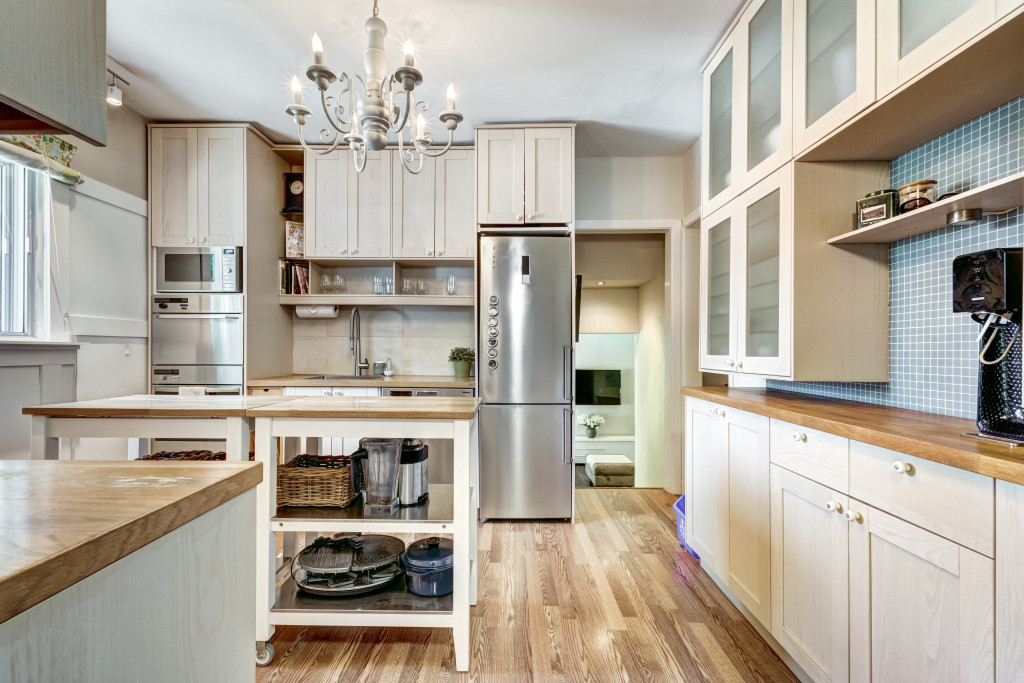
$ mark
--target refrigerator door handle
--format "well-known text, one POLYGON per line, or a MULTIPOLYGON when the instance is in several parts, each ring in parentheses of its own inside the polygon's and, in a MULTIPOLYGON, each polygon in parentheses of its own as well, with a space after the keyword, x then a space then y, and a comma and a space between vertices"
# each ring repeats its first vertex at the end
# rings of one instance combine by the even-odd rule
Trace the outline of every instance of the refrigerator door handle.
POLYGON ((571 348, 567 346, 563 346, 563 399, 567 401, 571 401, 571 375, 570 377, 572 363, 571 360, 571 348))
POLYGON ((572 460, 573 426, 573 411, 570 407, 563 410, 563 444, 562 448, 563 464, 570 464, 572 460))

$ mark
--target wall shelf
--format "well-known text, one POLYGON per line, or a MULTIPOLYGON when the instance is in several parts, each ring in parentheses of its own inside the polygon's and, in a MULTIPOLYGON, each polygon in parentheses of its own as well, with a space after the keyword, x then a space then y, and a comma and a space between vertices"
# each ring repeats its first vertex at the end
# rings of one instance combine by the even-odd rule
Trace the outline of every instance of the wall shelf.
POLYGON ((929 205, 858 230, 851 231, 828 240, 829 244, 838 245, 843 244, 890 243, 946 227, 946 215, 956 210, 980 208, 985 211, 1000 211, 1024 205, 1024 172, 1022 172, 942 200, 929 205))
POLYGON ((374 295, 342 294, 338 295, 330 294, 313 294, 311 295, 279 295, 279 304, 289 306, 308 305, 319 306, 335 305, 348 307, 357 306, 437 306, 471 307, 475 305, 475 296, 443 295, 374 295))
POLYGON ((1024 63, 1024 11, 1017 11, 1015 15, 991 27, 927 72, 867 108, 820 141, 796 156, 797 161, 890 160, 999 106, 1024 94, 1024 82, 1018 70, 1009 66, 1024 63))

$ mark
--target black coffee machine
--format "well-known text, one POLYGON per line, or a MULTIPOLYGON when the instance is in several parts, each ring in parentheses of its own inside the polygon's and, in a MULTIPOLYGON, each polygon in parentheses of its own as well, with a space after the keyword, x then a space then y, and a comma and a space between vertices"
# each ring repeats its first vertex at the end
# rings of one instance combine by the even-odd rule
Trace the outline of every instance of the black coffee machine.
POLYGON ((970 312, 974 320, 982 325, 979 341, 979 362, 977 412, 978 436, 1024 443, 1024 408, 1022 404, 1022 344, 1021 333, 1023 289, 1021 248, 993 249, 959 256, 953 260, 953 312, 970 312))

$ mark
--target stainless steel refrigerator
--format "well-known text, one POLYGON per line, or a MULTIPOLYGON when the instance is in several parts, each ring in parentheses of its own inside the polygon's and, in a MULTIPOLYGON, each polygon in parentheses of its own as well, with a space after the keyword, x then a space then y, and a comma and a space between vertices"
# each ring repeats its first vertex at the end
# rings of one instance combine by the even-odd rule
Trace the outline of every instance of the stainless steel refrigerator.
POLYGON ((573 488, 572 454, 573 442, 573 283, 571 243, 569 236, 519 235, 484 235, 480 237, 479 271, 480 341, 481 357, 478 366, 478 386, 482 404, 480 414, 480 515, 482 519, 544 519, 572 517, 573 488))

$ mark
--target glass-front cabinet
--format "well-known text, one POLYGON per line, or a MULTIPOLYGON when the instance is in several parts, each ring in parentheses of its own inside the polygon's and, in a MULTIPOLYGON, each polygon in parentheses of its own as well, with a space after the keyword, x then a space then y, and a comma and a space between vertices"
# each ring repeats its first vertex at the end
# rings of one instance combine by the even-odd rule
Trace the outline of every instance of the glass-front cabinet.
POLYGON ((875 101, 875 0, 794 0, 793 151, 797 154, 875 101))
POLYGON ((790 158, 792 151, 792 0, 757 0, 746 9, 735 29, 719 48, 704 70, 704 143, 702 151, 702 213, 707 216, 778 168, 790 158))
POLYGON ((721 210, 704 219, 701 238, 701 322, 700 363, 702 371, 735 372, 782 377, 790 376, 792 365, 792 274, 793 264, 792 175, 787 167, 774 173, 721 210))
POLYGON ((972 39, 996 21, 997 0, 877 0, 877 97, 881 98, 907 82, 972 39))

